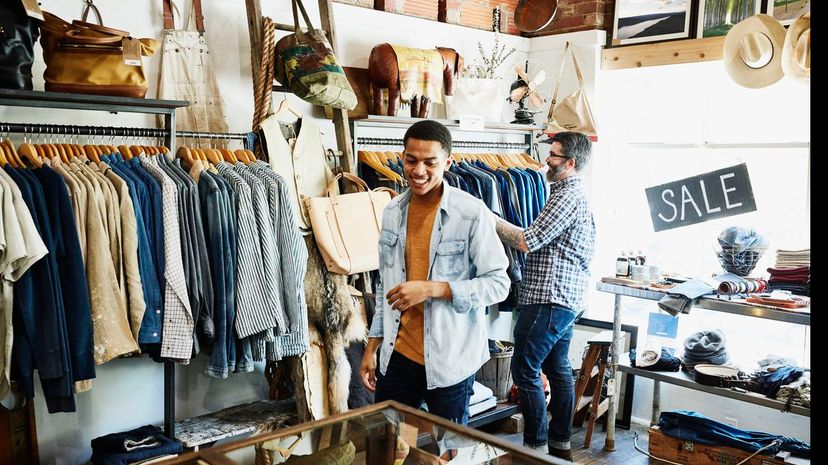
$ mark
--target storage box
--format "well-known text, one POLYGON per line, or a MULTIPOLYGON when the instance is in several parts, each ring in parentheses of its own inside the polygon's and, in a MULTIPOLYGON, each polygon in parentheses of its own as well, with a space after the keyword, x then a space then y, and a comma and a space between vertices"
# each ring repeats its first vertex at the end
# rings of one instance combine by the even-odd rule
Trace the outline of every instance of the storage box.
MULTIPOLYGON (((662 433, 657 426, 649 429, 649 453, 655 457, 677 462, 688 465, 735 465, 748 457, 752 453, 742 450, 724 446, 713 446, 701 444, 691 441, 686 441, 668 436, 662 433)), ((801 459, 796 458, 796 462, 788 461, 768 455, 759 453, 743 465, 788 465, 792 463, 803 463, 801 459)))

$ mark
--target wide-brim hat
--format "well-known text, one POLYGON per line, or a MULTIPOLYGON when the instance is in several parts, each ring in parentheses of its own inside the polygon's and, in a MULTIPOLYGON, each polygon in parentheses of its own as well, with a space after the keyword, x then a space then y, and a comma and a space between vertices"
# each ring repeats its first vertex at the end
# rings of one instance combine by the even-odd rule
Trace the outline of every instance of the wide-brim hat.
POLYGON ((749 88, 760 88, 768 86, 780 80, 784 74, 781 66, 783 45, 785 40, 785 30, 779 21, 766 14, 757 14, 746 19, 733 26, 726 36, 724 44, 723 61, 727 73, 736 83, 749 88))
POLYGON ((799 82, 810 85, 810 11, 798 17, 788 28, 785 39, 782 52, 782 68, 785 75, 799 82))

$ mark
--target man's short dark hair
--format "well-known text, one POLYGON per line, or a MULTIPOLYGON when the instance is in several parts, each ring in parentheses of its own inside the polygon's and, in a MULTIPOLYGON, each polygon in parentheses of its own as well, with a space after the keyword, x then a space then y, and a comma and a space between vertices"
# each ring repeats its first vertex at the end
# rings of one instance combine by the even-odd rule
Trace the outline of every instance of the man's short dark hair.
POLYGON ((440 143, 448 157, 451 153, 452 139, 450 131, 442 124, 436 121, 427 119, 418 122, 409 127, 404 136, 404 147, 410 138, 427 141, 435 141, 440 143))
POLYGON ((556 134, 545 142, 551 143, 558 142, 562 145, 562 155, 569 157, 575 160, 575 167, 578 171, 589 162, 591 155, 591 141, 585 134, 577 132, 561 132, 556 134))

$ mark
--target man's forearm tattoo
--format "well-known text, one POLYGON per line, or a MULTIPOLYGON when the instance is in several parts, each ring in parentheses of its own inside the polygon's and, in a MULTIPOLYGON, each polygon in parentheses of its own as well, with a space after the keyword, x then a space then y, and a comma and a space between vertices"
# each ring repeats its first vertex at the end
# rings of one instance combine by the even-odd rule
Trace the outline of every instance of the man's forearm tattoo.
POLYGON ((497 218, 496 227, 496 232, 502 241, 513 248, 526 252, 528 251, 528 246, 527 246, 524 238, 523 229, 516 226, 502 219, 497 218))

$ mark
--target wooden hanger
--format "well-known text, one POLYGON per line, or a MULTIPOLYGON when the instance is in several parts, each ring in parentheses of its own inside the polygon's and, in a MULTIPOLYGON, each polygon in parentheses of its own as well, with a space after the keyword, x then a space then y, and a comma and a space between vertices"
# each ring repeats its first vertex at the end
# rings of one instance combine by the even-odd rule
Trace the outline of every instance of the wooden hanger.
POLYGON ((251 163, 252 163, 258 160, 257 159, 254 152, 251 150, 247 149, 243 149, 243 150, 247 155, 247 156, 251 163))
POLYGON ((129 147, 125 145, 120 145, 116 147, 118 151, 126 161, 132 159, 132 153, 129 147))
POLYGON ((303 118, 303 114, 297 110, 292 107, 285 97, 279 104, 277 110, 271 115, 278 118, 285 110, 289 111, 298 118, 303 118))
POLYGON ((194 162, 193 154, 189 148, 184 146, 180 146, 177 150, 176 157, 181 159, 185 164, 188 169, 193 166, 194 162))
MULTIPOLYGON (((37 167, 41 167, 43 164, 42 157, 38 153, 36 148, 31 144, 25 143, 20 145, 20 149, 18 153, 23 155, 25 159, 29 161, 33 166, 37 167)), ((17 167, 23 167, 23 165, 17 167)))
POLYGON ((233 152, 235 158, 245 164, 249 163, 248 159, 248 155, 246 151, 242 149, 238 149, 234 151, 233 152))
POLYGON ((211 149, 204 152, 205 158, 208 162, 214 165, 223 162, 223 156, 222 152, 217 149, 211 149))
POLYGON ((8 150, 5 141, 3 141, 0 145, 0 166, 5 166, 9 163, 6 157, 6 153, 8 150))

